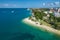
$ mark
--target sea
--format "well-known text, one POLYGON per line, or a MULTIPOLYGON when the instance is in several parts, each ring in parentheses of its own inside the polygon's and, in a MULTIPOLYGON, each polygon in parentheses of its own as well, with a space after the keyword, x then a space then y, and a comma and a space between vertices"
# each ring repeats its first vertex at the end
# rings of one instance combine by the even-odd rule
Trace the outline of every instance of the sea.
POLYGON ((23 19, 28 17, 31 16, 31 12, 32 14, 31 10, 27 10, 27 8, 0 8, 0 40, 60 40, 60 36, 55 35, 55 34, 44 31, 41 30, 32 26, 33 25, 28 25, 21 21, 23 20, 23 19))

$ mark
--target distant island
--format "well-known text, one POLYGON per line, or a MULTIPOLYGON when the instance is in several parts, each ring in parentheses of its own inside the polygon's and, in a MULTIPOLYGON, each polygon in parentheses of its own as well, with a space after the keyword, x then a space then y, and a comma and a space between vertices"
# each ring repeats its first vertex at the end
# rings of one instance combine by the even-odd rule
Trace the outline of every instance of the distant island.
POLYGON ((60 8, 30 8, 31 11, 32 9, 32 15, 29 17, 22 20, 25 22, 25 23, 33 25, 41 29, 47 30, 49 32, 56 33, 54 34, 59 34, 60 36, 60 8))

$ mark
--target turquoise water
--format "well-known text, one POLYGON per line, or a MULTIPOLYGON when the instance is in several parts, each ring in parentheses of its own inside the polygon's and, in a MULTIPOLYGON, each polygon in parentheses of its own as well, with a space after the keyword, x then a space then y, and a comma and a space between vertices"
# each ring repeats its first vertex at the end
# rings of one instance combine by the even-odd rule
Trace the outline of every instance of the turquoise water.
POLYGON ((60 37, 55 35, 51 33, 45 32, 33 27, 22 22, 23 19, 31 15, 31 11, 29 10, 26 9, 28 8, 0 8, 0 40, 60 40, 60 37), (14 11, 13 13, 11 12, 14 11))

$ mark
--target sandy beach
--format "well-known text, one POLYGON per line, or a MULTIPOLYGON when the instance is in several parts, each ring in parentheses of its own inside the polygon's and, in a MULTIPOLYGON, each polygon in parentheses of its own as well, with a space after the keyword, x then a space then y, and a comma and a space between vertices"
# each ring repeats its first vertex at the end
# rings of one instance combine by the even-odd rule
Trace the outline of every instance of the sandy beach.
POLYGON ((50 32, 60 35, 60 31, 50 27, 43 25, 36 24, 36 22, 32 21, 28 18, 24 18, 26 19, 23 19, 23 22, 33 25, 41 29, 41 28, 48 31, 49 32, 50 32))

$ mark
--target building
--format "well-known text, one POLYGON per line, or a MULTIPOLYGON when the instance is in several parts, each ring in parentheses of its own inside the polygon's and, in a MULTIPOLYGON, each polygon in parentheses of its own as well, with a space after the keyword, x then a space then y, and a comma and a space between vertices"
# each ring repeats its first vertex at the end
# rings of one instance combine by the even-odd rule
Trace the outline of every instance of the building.
POLYGON ((54 11, 55 11, 52 7, 49 12, 50 13, 54 13, 54 11))
POLYGON ((58 13, 60 13, 60 7, 58 10, 58 13))

